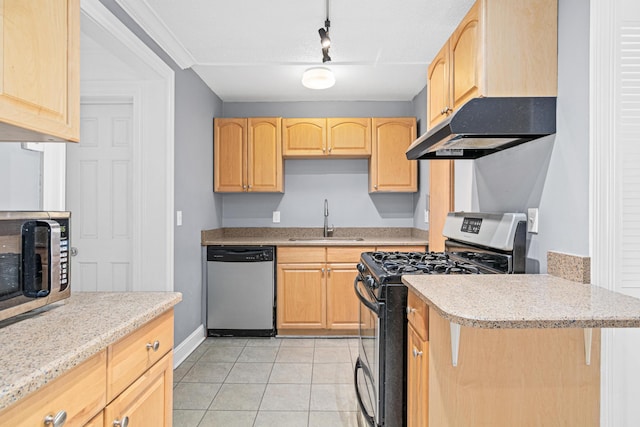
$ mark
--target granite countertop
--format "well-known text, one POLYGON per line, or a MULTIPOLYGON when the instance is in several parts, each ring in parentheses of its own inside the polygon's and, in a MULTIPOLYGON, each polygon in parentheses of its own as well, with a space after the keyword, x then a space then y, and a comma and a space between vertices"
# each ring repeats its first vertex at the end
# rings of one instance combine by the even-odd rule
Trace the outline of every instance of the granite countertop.
POLYGON ((67 299, 38 310, 17 317, 4 322, 0 332, 0 410, 8 406, 65 373, 118 340, 177 304, 182 298, 181 293, 167 292, 121 292, 117 293, 95 292, 75 292, 67 299))
POLYGON ((255 228, 249 227, 247 228, 227 228, 211 230, 203 230, 201 234, 201 242, 202 246, 213 245, 300 246, 426 246, 428 242, 428 231, 410 228, 338 228, 330 238, 323 238, 323 228, 255 228))
POLYGON ((640 327, 640 300, 620 293, 610 291, 601 287, 576 282, 545 274, 517 274, 515 275, 409 275, 402 278, 404 283, 445 319, 464 326, 483 328, 593 328, 640 327))

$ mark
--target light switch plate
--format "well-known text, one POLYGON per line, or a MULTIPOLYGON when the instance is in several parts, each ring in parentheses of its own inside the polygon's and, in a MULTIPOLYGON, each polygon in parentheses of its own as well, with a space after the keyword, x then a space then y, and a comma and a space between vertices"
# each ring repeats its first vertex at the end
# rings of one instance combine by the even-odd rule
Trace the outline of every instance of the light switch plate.
POLYGON ((528 208, 527 223, 527 232, 534 234, 538 234, 539 216, 538 208, 528 208))
POLYGON ((425 209, 424 212, 424 221, 425 223, 429 223, 429 210, 425 209))
POLYGON ((273 215, 272 220, 273 223, 280 223, 280 211, 273 211, 273 215))
POLYGON ((176 225, 178 226, 182 226, 183 219, 182 216, 182 212, 183 211, 179 210, 177 211, 176 212, 176 225))

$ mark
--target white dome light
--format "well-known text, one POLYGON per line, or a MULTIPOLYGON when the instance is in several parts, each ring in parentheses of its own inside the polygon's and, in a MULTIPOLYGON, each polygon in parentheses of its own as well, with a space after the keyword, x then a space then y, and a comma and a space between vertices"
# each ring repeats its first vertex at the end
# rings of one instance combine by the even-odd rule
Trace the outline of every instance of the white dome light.
POLYGON ((305 87, 313 89, 326 89, 332 87, 335 83, 335 78, 331 70, 327 68, 323 67, 314 67, 306 70, 303 74, 302 79, 302 83, 305 87))

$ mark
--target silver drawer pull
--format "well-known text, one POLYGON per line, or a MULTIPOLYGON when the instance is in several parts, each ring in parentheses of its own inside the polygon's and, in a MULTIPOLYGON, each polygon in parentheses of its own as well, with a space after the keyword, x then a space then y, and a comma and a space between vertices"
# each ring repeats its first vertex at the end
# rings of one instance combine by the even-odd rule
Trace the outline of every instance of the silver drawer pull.
POLYGON ((159 349, 160 345, 159 341, 157 339, 153 344, 149 343, 146 344, 147 351, 148 350, 153 349, 154 353, 155 352, 159 349))
POLYGON ((67 418, 67 414, 65 410, 60 410, 55 416, 51 415, 47 415, 44 419, 44 424, 48 426, 58 427, 62 427, 66 422, 67 418))
POLYGON ((416 309, 409 306, 407 306, 406 311, 406 312, 408 315, 416 312, 416 309))
POLYGON ((420 356, 424 353, 421 351, 417 350, 417 349, 415 346, 413 349, 413 356, 416 357, 420 356))
POLYGON ((117 420, 117 419, 113 421, 113 426, 116 427, 127 427, 128 425, 129 420, 128 416, 126 416, 121 419, 123 420, 117 420))

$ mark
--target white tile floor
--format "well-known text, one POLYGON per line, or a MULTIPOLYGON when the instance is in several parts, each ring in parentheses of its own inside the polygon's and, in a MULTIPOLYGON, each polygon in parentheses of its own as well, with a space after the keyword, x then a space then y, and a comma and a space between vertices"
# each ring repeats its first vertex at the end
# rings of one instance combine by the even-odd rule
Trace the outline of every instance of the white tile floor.
POLYGON ((173 427, 208 427, 212 426, 237 427, 264 427, 268 426, 287 427, 357 427, 356 414, 357 405, 353 384, 353 368, 357 355, 357 339, 323 338, 207 338, 174 372, 174 408, 173 427))

